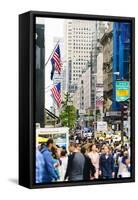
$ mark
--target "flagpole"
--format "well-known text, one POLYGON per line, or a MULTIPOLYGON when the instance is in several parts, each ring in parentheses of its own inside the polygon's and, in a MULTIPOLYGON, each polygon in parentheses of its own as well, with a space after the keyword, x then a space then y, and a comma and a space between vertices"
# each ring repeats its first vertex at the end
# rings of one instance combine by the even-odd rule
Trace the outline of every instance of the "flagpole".
POLYGON ((45 64, 45 68, 48 63, 54 52, 56 48, 60 41, 61 40, 58 40, 53 50, 45 64))

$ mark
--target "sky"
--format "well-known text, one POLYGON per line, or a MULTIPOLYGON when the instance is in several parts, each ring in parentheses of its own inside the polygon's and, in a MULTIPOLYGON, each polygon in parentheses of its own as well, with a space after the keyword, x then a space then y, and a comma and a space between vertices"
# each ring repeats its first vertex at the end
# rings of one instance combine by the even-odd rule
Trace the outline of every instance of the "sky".
MULTIPOLYGON (((48 18, 43 18, 37 17, 36 22, 37 23, 43 23, 45 26, 45 63, 46 63, 54 48, 55 47, 54 42, 54 38, 57 37, 63 37, 64 35, 64 19, 48 18)), ((50 60, 49 60, 48 64, 45 67, 45 107, 48 109, 50 109, 51 106, 53 106, 53 100, 51 96, 51 93, 50 88, 52 88, 53 84, 54 83, 50 80, 50 76, 52 67, 50 60)), ((60 46, 60 43, 59 44, 60 46)), ((62 55, 62 52, 61 53, 62 55)))

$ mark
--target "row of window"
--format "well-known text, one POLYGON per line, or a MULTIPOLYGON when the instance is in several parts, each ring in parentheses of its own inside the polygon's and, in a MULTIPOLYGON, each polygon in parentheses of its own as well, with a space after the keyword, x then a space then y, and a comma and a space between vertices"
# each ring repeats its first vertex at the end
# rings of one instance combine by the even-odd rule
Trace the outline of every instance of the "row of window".
MULTIPOLYGON (((80 33, 78 34, 77 32, 71 33, 73 32, 68 32, 68 37, 72 38, 70 37, 77 38, 83 37, 88 38, 88 37, 91 38, 92 36, 92 34, 90 33, 80 33)), ((93 35, 93 37, 94 37, 94 36, 93 35)))
POLYGON ((74 65, 83 65, 87 62, 73 62, 74 65))
POLYGON ((91 37, 89 36, 83 36, 85 35, 77 36, 79 35, 74 35, 73 38, 74 40, 79 39, 91 39, 91 37))
POLYGON ((73 74, 73 77, 76 77, 74 76, 78 77, 81 75, 79 74, 73 74))
POLYGON ((73 73, 80 73, 82 71, 79 70, 75 70, 77 71, 73 70, 73 73))
MULTIPOLYGON (((82 58, 82 57, 84 58, 79 61, 85 61, 85 63, 88 59, 89 61, 89 56, 88 55, 86 56, 84 55, 82 56, 79 55, 77 56, 82 58)), ((68 60, 71 60, 71 56, 68 56, 68 60)), ((70 51, 69 50, 69 52, 70 52, 70 51)), ((75 57, 74 56, 74 58, 75 58, 75 57)), ((76 60, 77 60, 77 59, 76 58, 76 60)), ((94 59, 93 58, 93 60, 94 60, 94 59)))
POLYGON ((85 54, 89 55, 90 51, 89 49, 89 51, 87 50, 83 51, 85 50, 79 51, 75 50, 77 51, 74 50, 73 53, 79 53, 84 55, 85 54))
POLYGON ((79 35, 93 35, 91 33, 85 32, 79 32, 75 31, 77 32, 74 31, 73 34, 76 35, 74 34, 79 35))
POLYGON ((73 78, 73 81, 78 80, 78 78, 73 78))
POLYGON ((75 46, 75 47, 72 48, 75 49, 82 49, 91 50, 91 47, 79 47, 75 46))
POLYGON ((68 28, 69 31, 73 30, 80 31, 91 31, 91 28, 87 28, 85 27, 81 28, 75 27, 72 28, 70 25, 68 28))
POLYGON ((86 64, 82 65, 79 67, 77 67, 73 66, 73 70, 78 70, 76 71, 77 73, 79 69, 80 70, 82 71, 82 70, 85 65, 86 64))
POLYGON ((91 42, 90 41, 86 42, 85 41, 82 43, 78 42, 80 43, 76 43, 76 45, 80 45, 89 46, 91 47, 91 42))
POLYGON ((87 41, 89 40, 86 41, 86 40, 81 41, 83 40, 78 40, 74 41, 76 40, 72 41, 74 42, 73 44, 71 40, 68 40, 68 45, 73 45, 71 44, 76 45, 80 46, 79 45, 91 46, 91 41, 87 41))
MULTIPOLYGON (((89 58, 89 54, 87 55, 79 55, 81 54, 77 55, 77 59, 78 57, 83 59, 84 61, 84 58, 85 58, 89 58)), ((82 52, 85 54, 87 52, 82 52)), ((76 57, 75 55, 74 58, 76 57)), ((73 53, 74 53, 74 52, 73 51, 73 53)), ((79 53, 80 53, 80 52, 79 51, 79 53)), ((85 59, 86 60, 88 59, 85 59)))
MULTIPOLYGON (((83 58, 79 59, 81 58, 77 59, 77 61, 84 61, 84 59, 83 58)), ((79 57, 80 57, 80 56, 79 55, 79 57)), ((75 60, 75 57, 74 58, 75 60)))
POLYGON ((80 28, 76 27, 72 29, 75 30, 89 30, 90 32, 91 29, 87 27, 80 28))

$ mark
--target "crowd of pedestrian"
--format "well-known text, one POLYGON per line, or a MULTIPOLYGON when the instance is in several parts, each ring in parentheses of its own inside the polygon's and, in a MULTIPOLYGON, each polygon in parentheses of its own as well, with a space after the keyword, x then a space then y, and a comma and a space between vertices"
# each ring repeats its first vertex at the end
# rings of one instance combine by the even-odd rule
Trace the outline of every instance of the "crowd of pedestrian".
POLYGON ((88 143, 77 142, 71 141, 67 150, 65 147, 60 147, 54 144, 53 139, 49 138, 46 144, 37 145, 36 150, 36 183, 47 183, 59 181, 80 181, 82 180, 87 181, 99 179, 110 179, 119 178, 130 177, 131 174, 130 149, 129 145, 122 145, 120 141, 113 144, 110 144, 103 141, 96 140, 96 139, 88 143))

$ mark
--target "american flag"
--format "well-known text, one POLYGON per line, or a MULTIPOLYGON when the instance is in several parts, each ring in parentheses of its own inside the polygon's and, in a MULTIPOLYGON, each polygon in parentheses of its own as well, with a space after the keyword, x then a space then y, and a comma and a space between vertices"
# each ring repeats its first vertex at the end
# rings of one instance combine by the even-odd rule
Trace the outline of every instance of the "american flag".
POLYGON ((103 104, 103 100, 104 100, 102 96, 100 98, 99 96, 96 100, 96 107, 101 107, 103 104))
MULTIPOLYGON (((61 69, 61 65, 60 50, 59 45, 58 45, 55 50, 51 59, 52 66, 52 70, 51 74, 53 71, 53 74, 55 69, 60 75, 61 69)), ((52 77, 53 79, 53 76, 52 77)))
POLYGON ((54 85, 51 90, 53 96, 59 108, 61 104, 61 86, 59 82, 58 84, 54 85))

